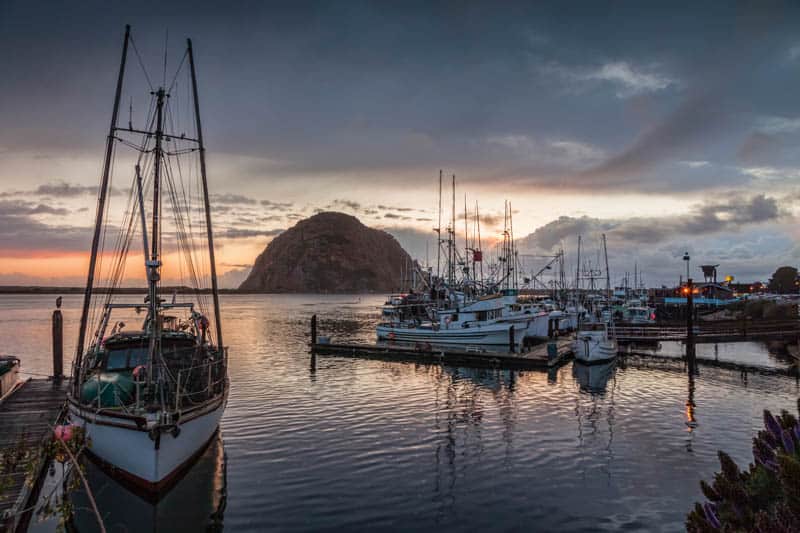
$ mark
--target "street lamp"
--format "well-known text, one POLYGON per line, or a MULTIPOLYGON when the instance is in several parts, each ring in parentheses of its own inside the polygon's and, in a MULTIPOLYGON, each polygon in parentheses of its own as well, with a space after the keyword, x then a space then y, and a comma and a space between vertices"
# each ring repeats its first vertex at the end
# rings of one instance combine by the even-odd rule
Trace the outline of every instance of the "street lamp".
POLYGON ((686 278, 688 281, 690 274, 690 264, 689 266, 690 257, 688 251, 684 253, 683 259, 686 263, 686 278))

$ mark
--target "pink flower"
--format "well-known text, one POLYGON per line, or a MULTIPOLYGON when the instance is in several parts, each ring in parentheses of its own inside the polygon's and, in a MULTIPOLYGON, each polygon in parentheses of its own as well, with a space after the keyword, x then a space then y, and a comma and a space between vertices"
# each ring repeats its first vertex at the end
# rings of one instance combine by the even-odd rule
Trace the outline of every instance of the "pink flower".
POLYGON ((60 440, 66 442, 71 440, 73 432, 73 425, 59 425, 54 428, 54 435, 55 439, 60 440))

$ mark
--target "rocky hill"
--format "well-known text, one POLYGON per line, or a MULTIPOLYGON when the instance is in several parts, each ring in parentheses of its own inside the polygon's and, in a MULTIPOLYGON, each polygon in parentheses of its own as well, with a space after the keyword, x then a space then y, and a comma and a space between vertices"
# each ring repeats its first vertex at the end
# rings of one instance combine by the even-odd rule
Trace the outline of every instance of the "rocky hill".
POLYGON ((384 231, 368 228, 353 216, 335 212, 323 212, 301 221, 272 240, 267 247, 257 258, 250 274, 240 286, 240 290, 284 293, 369 292, 390 292, 398 288, 403 270, 410 268, 411 258, 394 238, 384 231))

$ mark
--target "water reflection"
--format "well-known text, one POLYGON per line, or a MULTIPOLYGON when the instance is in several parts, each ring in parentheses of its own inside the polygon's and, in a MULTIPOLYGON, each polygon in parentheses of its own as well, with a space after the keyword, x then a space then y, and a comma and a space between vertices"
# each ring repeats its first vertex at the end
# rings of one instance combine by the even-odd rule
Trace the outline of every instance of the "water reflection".
MULTIPOLYGON (((156 500, 140 494, 122 485, 91 461, 86 461, 85 473, 98 507, 101 510, 107 531, 173 531, 177 532, 218 531, 223 530, 223 516, 227 501, 227 480, 226 459, 222 439, 218 434, 186 474, 165 494, 156 500)), ((74 511, 72 530, 82 533, 100 531, 84 490, 80 488, 71 494, 74 511)))
POLYGON ((572 368, 573 376, 578 382, 581 391, 592 393, 601 393, 605 392, 608 382, 614 373, 617 364, 613 360, 603 364, 587 365, 578 362, 574 362, 572 368))

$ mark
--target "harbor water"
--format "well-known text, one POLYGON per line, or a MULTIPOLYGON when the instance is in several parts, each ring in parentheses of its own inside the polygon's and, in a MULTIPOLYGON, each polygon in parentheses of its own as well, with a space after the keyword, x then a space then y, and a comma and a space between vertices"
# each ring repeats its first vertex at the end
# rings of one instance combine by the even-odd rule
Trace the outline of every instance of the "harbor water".
MULTIPOLYGON (((680 531, 692 503, 702 498, 698 484, 718 470, 717 451, 723 448, 743 467, 751 460, 751 438, 761 426, 763 409, 795 411, 799 386, 793 378, 752 374, 701 366, 698 375, 690 378, 681 360, 665 361, 628 357, 610 365, 587 368, 571 363, 553 372, 488 370, 308 355, 309 317, 318 314, 320 332, 337 341, 372 341, 383 297, 335 295, 222 295, 223 324, 230 357, 231 392, 219 439, 161 502, 143 500, 92 466, 86 471, 109 531, 182 530, 280 531, 403 530, 430 531, 594 531, 603 530, 680 531)), ((55 296, 45 295, 0 295, 0 352, 19 356, 28 376, 51 373, 50 318, 55 296)), ((758 343, 701 346, 697 355, 777 367, 787 366, 789 361, 758 343)), ((64 297, 65 355, 67 366, 74 350, 81 295, 64 297)), ((78 510, 74 525, 80 532, 97 530, 80 492, 73 494, 78 510)), ((681 346, 664 343, 662 352, 680 357, 681 346)), ((33 525, 33 530, 54 530, 55 521, 33 525)))

